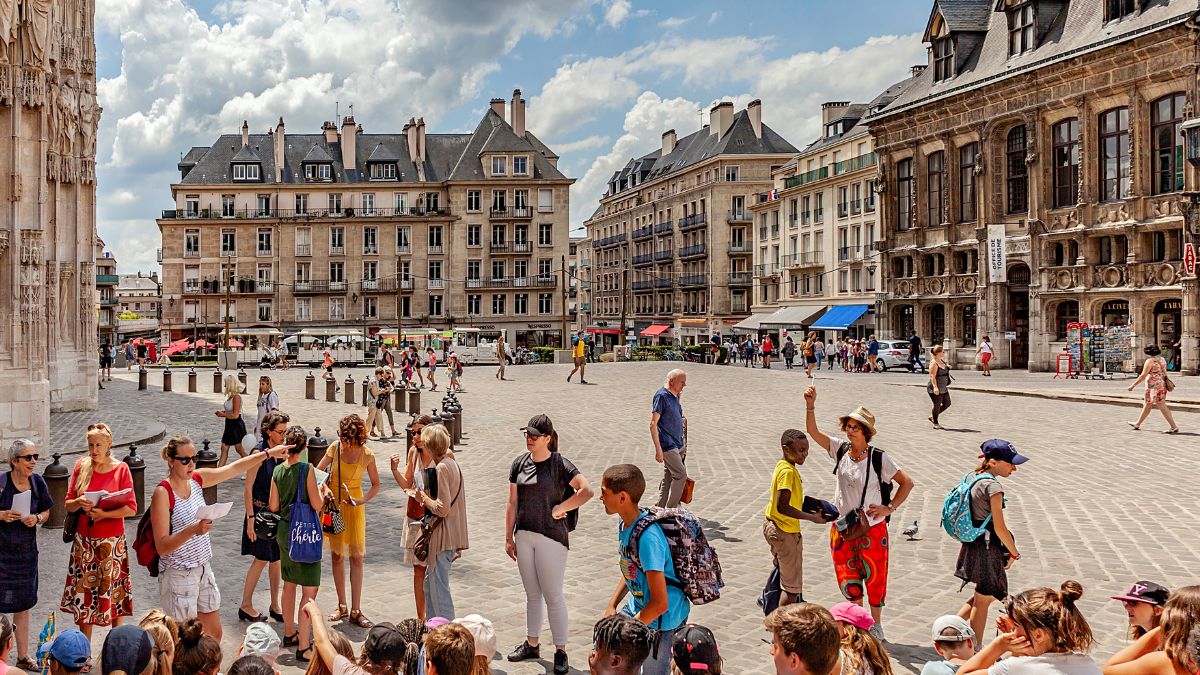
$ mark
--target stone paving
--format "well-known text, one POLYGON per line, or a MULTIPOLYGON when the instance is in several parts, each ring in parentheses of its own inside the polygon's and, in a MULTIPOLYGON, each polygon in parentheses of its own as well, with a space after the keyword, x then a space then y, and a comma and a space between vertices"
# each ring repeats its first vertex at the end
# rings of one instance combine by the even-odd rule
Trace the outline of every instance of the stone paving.
MULTIPOLYGON (((1008 518, 1025 555, 1009 574, 1013 590, 1079 579, 1087 591, 1081 604, 1099 639, 1095 656, 1103 659, 1125 645, 1123 608, 1107 598, 1142 577, 1177 586, 1195 583, 1200 554, 1194 531, 1191 479, 1200 467, 1190 429, 1200 429, 1200 413, 1180 412, 1176 418, 1186 433, 1171 437, 1149 431, 1166 427, 1154 416, 1142 432, 1132 433, 1123 422, 1135 411, 1104 405, 959 391, 943 420, 946 432, 929 429, 927 397, 910 375, 854 375, 819 371, 818 421, 831 431, 838 416, 864 403, 878 416, 878 445, 891 451, 917 483, 911 499, 895 517, 894 530, 919 519, 922 533, 913 542, 895 534, 886 622, 889 651, 901 671, 916 672, 931 654, 927 628, 936 616, 956 611, 965 598, 952 574, 958 550, 937 524, 947 489, 977 462, 978 443, 995 435, 1009 439, 1033 459, 1010 480, 1008 518)), ((635 462, 646 472, 652 495, 660 475, 648 436, 648 401, 674 363, 589 364, 589 387, 564 382, 569 366, 545 365, 509 368, 513 382, 497 382, 490 367, 467 369, 463 400, 467 439, 457 450, 466 475, 471 547, 453 569, 452 585, 459 614, 478 612, 495 622, 501 658, 524 636, 524 596, 515 564, 502 551, 508 465, 525 447, 518 429, 535 413, 547 413, 559 428, 561 449, 596 487, 606 465, 635 462)), ((772 672, 756 599, 771 564, 760 526, 780 431, 803 426, 802 379, 792 372, 682 364, 690 375, 683 402, 690 429, 689 467, 698 484, 693 505, 721 556, 727 586, 719 602, 693 610, 692 620, 710 626, 719 638, 729 673, 772 672)), ((411 570, 401 562, 400 527, 405 498, 387 471, 387 456, 402 449, 402 441, 373 442, 384 486, 369 506, 364 613, 377 622, 412 616, 411 570)), ((616 523, 596 499, 583 507, 568 566, 572 666, 585 670, 591 628, 620 579, 614 547, 616 523)), ((222 422, 212 414, 222 403, 203 371, 198 394, 186 394, 186 377, 177 379, 174 394, 160 392, 161 374, 152 371, 149 391, 136 391, 136 373, 119 372, 102 395, 102 409, 158 420, 174 433, 217 440, 222 422)), ((217 521, 212 532, 223 597, 225 666, 232 661, 244 627, 235 616, 248 559, 239 555, 240 518, 217 521)), ((285 411, 310 430, 319 425, 327 436, 339 418, 362 407, 303 399, 305 369, 272 372, 285 411)), ((839 600, 823 528, 806 524, 805 597, 827 605, 839 600)), ((61 592, 68 551, 56 530, 40 534, 42 604, 34 610, 34 636, 61 592)), ((815 451, 802 469, 808 495, 832 497, 832 461, 815 451)), ((135 619, 157 604, 157 585, 142 568, 134 567, 135 619)), ((517 674, 550 672, 550 662, 513 664, 497 659, 493 672, 517 674)), ((166 469, 155 448, 146 448, 148 486, 162 479, 166 469)), ((220 500, 236 502, 234 514, 240 513, 242 482, 236 479, 220 486, 220 500)), ((326 614, 336 603, 328 562, 319 601, 326 614)), ((1007 374, 994 380, 1037 386, 1050 375, 1007 374)), ((338 626, 356 645, 366 637, 364 629, 338 626)), ((268 596, 265 578, 255 596, 256 608, 265 610, 268 596)), ((299 672, 292 655, 284 655, 281 670, 299 672)), ((963 372, 960 382, 986 379, 963 372)), ((422 409, 434 406, 425 393, 422 409)), ((98 648, 105 631, 94 636, 98 648)))

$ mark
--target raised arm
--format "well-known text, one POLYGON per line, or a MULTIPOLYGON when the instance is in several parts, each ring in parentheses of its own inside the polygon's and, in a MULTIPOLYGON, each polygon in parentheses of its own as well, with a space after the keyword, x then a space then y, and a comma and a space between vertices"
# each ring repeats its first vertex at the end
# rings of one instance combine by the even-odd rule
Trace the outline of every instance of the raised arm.
POLYGON ((827 451, 831 450, 831 441, 830 437, 819 429, 816 422, 815 409, 815 405, 817 397, 817 392, 815 386, 811 386, 806 389, 804 395, 806 414, 806 430, 811 439, 827 451))
MULTIPOLYGON (((259 466, 268 457, 279 459, 287 455, 287 444, 274 447, 262 452, 256 452, 224 466, 216 468, 197 469, 195 473, 200 479, 203 486, 210 487, 235 477, 259 466)), ((247 479, 247 483, 254 482, 247 479)))

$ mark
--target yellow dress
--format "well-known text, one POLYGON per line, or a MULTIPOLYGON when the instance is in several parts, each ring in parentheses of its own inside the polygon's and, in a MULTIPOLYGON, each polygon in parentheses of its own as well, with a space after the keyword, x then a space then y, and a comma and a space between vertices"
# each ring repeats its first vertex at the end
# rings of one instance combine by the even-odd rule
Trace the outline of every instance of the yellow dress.
MULTIPOLYGON (((362 484, 366 468, 374 455, 365 445, 357 462, 353 463, 346 462, 344 457, 338 462, 338 451, 339 443, 334 443, 327 451, 326 457, 331 460, 329 487, 337 498, 340 485, 344 484, 350 495, 356 500, 361 500, 364 495, 362 484)), ((339 535, 328 535, 326 539, 331 552, 340 556, 361 556, 365 554, 365 505, 352 506, 344 501, 339 505, 345 525, 345 530, 339 535)), ((347 498, 344 489, 342 499, 347 498)))

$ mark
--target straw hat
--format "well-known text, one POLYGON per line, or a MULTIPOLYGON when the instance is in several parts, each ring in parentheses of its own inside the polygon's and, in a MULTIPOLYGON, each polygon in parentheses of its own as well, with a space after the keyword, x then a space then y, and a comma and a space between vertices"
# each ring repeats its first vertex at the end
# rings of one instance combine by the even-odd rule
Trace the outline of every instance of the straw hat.
POLYGON ((870 432, 873 437, 876 433, 875 422, 875 417, 869 410, 862 406, 860 406, 849 414, 841 417, 840 422, 841 426, 845 426, 847 420, 852 419, 857 421, 864 425, 870 432))

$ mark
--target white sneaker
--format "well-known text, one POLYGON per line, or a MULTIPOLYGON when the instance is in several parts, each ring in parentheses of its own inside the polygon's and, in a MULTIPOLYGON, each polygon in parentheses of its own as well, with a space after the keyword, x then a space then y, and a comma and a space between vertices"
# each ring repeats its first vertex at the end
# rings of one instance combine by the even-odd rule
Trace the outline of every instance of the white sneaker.
POLYGON ((884 635, 884 631, 880 622, 874 623, 869 631, 869 633, 881 642, 885 642, 886 640, 884 635))

